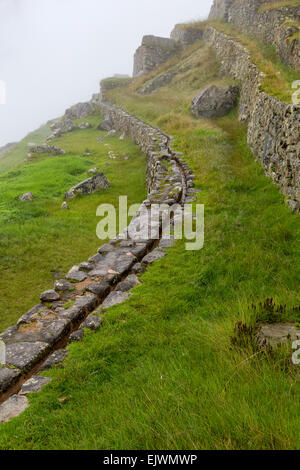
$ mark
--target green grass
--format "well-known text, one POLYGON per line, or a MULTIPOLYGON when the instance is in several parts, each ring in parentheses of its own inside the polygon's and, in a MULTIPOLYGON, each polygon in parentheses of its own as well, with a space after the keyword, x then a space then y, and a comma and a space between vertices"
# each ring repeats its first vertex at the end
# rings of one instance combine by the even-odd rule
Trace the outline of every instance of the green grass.
POLYGON ((28 143, 33 143, 39 144, 44 142, 47 137, 51 134, 50 125, 46 124, 35 131, 29 134, 12 149, 0 154, 0 174, 8 171, 14 168, 23 162, 25 159, 29 150, 28 143))
MULTIPOLYGON (((101 242, 96 235, 96 227, 99 220, 96 216, 96 209, 100 203, 111 203, 118 207, 118 195, 128 195, 129 204, 141 202, 146 195, 145 184, 145 159, 135 145, 128 139, 122 142, 116 137, 106 138, 104 143, 100 143, 95 139, 106 134, 93 129, 81 130, 67 134, 52 142, 68 151, 65 156, 40 155, 8 172, 0 175, 0 268, 2 273, 1 282, 0 315, 0 329, 10 326, 24 313, 38 302, 40 293, 53 285, 55 272, 63 275, 75 264, 85 260, 95 253, 101 242), (87 170, 95 166, 106 175, 111 184, 110 189, 68 202, 71 208, 70 212, 61 210, 65 192, 73 186, 88 177, 87 170), (18 200, 18 195, 31 190, 36 198, 30 203, 23 203, 18 200), (118 157, 114 161, 107 156, 110 146, 118 157), (87 150, 92 154, 88 157, 82 156, 87 150), (123 160, 128 155, 130 160, 123 160)), ((93 125, 100 122, 101 116, 92 116, 88 119, 93 125)))
MULTIPOLYGON (((277 187, 273 186, 247 147, 245 126, 238 122, 236 109, 228 117, 212 120, 195 120, 188 112, 190 100, 196 88, 215 81, 221 84, 227 81, 218 76, 218 69, 210 52, 203 48, 187 59, 191 68, 182 72, 170 85, 149 96, 136 95, 134 86, 110 92, 114 100, 174 136, 174 146, 181 151, 195 174, 195 185, 202 190, 197 196, 197 203, 205 203, 205 245, 202 251, 187 252, 183 241, 178 241, 166 257, 150 267, 129 301, 108 311, 103 327, 98 333, 87 333, 82 343, 70 345, 70 354, 63 367, 46 372, 54 380, 40 393, 29 396, 31 405, 20 417, 0 426, 0 449, 300 449, 299 400, 299 368, 291 364, 292 350, 286 349, 273 353, 253 351, 248 344, 233 344, 237 322, 250 323, 253 317, 253 305, 272 297, 276 305, 285 304, 289 313, 300 304, 300 235, 299 216, 291 213, 277 187)), ((69 140, 71 146, 75 134, 63 137, 69 140)))

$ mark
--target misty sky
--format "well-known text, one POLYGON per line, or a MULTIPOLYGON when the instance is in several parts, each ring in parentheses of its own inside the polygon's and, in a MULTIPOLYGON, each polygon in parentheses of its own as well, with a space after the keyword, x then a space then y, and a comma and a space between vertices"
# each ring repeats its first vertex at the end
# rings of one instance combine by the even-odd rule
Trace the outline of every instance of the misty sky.
POLYGON ((139 46, 143 35, 150 34, 168 37, 174 25, 179 22, 206 18, 213 0, 0 0, 0 80, 6 81, 6 104, 0 104, 0 146, 12 141, 19 140, 48 120, 62 115, 66 108, 78 102, 89 100, 92 94, 98 92, 100 79, 118 73, 132 74, 134 50, 139 46))

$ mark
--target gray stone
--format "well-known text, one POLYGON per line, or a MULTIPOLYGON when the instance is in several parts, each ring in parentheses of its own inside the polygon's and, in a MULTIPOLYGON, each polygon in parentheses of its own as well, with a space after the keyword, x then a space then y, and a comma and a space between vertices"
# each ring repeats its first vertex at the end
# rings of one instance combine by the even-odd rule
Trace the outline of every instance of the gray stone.
POLYGON ((103 318, 93 314, 90 314, 82 324, 81 327, 81 329, 87 328, 88 329, 95 331, 99 329, 103 322, 103 318))
POLYGON ((54 290, 50 290, 43 292, 40 296, 40 300, 43 302, 54 302, 59 300, 60 299, 60 295, 54 290))
POLYGON ((28 192, 23 194, 19 197, 19 200, 23 202, 28 202, 29 200, 29 202, 34 200, 34 197, 32 192, 28 192))
POLYGON ((127 292, 134 288, 136 285, 141 284, 139 280, 135 274, 132 274, 128 276, 127 277, 124 281, 121 282, 117 285, 115 290, 118 291, 127 292))
POLYGON ((75 331, 71 334, 69 338, 69 342, 70 344, 76 342, 81 342, 84 336, 84 330, 80 329, 79 330, 75 331))
POLYGON ((59 318, 61 319, 57 319, 50 324, 46 329, 41 330, 41 339, 46 342, 53 346, 59 342, 61 340, 69 333, 71 325, 71 320, 67 318, 59 318))
POLYGON ((220 117, 224 116, 230 112, 237 103, 238 98, 239 94, 239 89, 237 86, 219 87, 212 85, 205 89, 193 99, 192 104, 191 110, 193 115, 197 117, 205 117, 207 118, 220 117))
POLYGON ((31 378, 24 383, 21 389, 20 394, 21 395, 26 395, 31 393, 40 392, 43 387, 44 386, 52 381, 52 378, 48 377, 38 376, 32 376, 31 378))
POLYGON ((82 262, 79 266, 79 270, 82 271, 88 272, 92 270, 94 267, 95 266, 91 263, 87 262, 82 262))
POLYGON ((74 291, 74 289, 75 289, 73 284, 69 282, 64 279, 59 280, 55 281, 54 286, 55 291, 61 292, 68 291, 74 291))
POLYGON ((300 203, 296 201, 292 200, 288 200, 287 203, 290 208, 292 211, 293 212, 299 212, 300 208, 300 203))
POLYGON ((102 305, 103 308, 109 308, 116 305, 120 304, 127 300, 131 295, 131 294, 126 293, 119 291, 114 291, 109 294, 109 295, 105 300, 102 305))
POLYGON ((167 239, 168 238, 162 238, 159 243, 159 248, 168 248, 173 246, 175 242, 174 236, 171 236, 171 237, 167 239))
POLYGON ((65 195, 66 200, 75 198, 79 194, 83 195, 87 195, 92 194, 100 190, 109 188, 110 184, 109 182, 103 173, 99 173, 93 176, 71 188, 65 195))
POLYGON ((156 249, 154 250, 143 258, 142 263, 143 265, 147 266, 158 260, 162 259, 166 254, 165 252, 159 249, 156 249))
POLYGON ((29 404, 28 400, 26 396, 17 395, 13 395, 6 401, 2 404, 0 406, 0 423, 5 423, 18 416, 26 410, 29 405, 29 404))
POLYGON ((66 279, 69 280, 77 282, 81 282, 88 278, 87 274, 81 271, 80 271, 78 266, 73 266, 66 276, 66 279))
POLYGON ((275 323, 271 324, 262 324, 259 328, 256 336, 256 340, 259 345, 263 347, 267 345, 273 347, 282 344, 287 344, 300 339, 300 327, 296 327, 296 325, 292 323, 275 323))
POLYGON ((94 174, 98 173, 98 171, 96 167, 94 168, 92 168, 88 170, 88 174, 94 174))
POLYGON ((38 145, 30 148, 31 153, 51 153, 55 155, 64 155, 66 152, 62 149, 61 148, 45 144, 41 144, 43 145, 38 145))
POLYGON ((98 253, 102 254, 106 254, 106 253, 114 251, 114 247, 110 244, 106 244, 102 246, 98 249, 98 253))
POLYGON ((69 210, 70 208, 68 204, 66 204, 68 203, 64 201, 62 204, 61 208, 64 210, 69 210))
POLYGON ((110 119, 105 119, 105 120, 101 122, 97 128, 98 130, 107 131, 111 130, 112 126, 112 123, 110 119))
POLYGON ((4 367, 0 367, 0 394, 2 394, 6 392, 12 387, 20 380, 21 376, 21 371, 17 369, 12 369, 4 367))
POLYGON ((39 372, 42 372, 51 368, 55 366, 60 366, 61 364, 69 354, 69 350, 61 349, 56 351, 52 354, 47 359, 42 365, 39 369, 39 372))
POLYGON ((49 353, 50 349, 49 343, 41 342, 36 342, 32 343, 26 342, 19 342, 21 343, 9 344, 6 347, 6 364, 14 366, 20 369, 24 372, 27 372, 40 362, 49 353))
POLYGON ((137 263, 133 266, 132 271, 135 274, 139 274, 144 272, 144 268, 141 263, 137 263))
POLYGON ((79 103, 66 110, 65 114, 67 118, 72 119, 81 119, 93 113, 94 108, 91 102, 83 102, 83 103, 79 103))
POLYGON ((100 281, 102 282, 97 282, 89 284, 86 289, 88 291, 98 296, 98 297, 103 298, 107 296, 110 292, 111 289, 109 283, 108 283, 104 281, 100 281))
POLYGON ((88 122, 84 122, 80 123, 78 127, 81 129, 87 129, 92 128, 92 125, 88 122))

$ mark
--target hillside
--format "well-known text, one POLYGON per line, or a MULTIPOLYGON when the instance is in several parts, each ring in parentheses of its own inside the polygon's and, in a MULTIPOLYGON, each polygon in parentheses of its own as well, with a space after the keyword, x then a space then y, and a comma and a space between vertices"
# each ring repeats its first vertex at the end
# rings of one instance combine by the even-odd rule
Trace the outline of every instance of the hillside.
MULTIPOLYGON (((292 59, 283 63, 280 50, 238 27, 231 13, 236 1, 215 1, 209 21, 177 26, 169 39, 147 37, 137 51, 133 79, 109 79, 101 82, 100 102, 93 98, 94 111, 75 123, 89 122, 90 128, 72 130, 52 139, 50 144, 65 150, 65 155, 36 154, 24 162, 29 142, 42 143, 51 132, 48 126, 32 134, 8 153, 3 163, 0 155, 0 264, 3 275, 1 280, 0 331, 11 326, 38 301, 40 293, 52 287, 54 280, 65 276, 70 267, 88 259, 101 245, 96 235, 96 208, 101 203, 111 203, 117 208, 119 195, 128 195, 128 204, 177 203, 202 204, 205 209, 205 240, 202 250, 187 251, 185 238, 166 245, 153 239, 131 244, 115 239, 99 253, 119 252, 137 256, 129 269, 118 277, 118 282, 128 279, 136 262, 144 266, 138 273, 139 283, 125 302, 110 308, 99 302, 83 315, 93 312, 104 321, 97 331, 86 329, 82 341, 57 343, 51 352, 66 346, 69 353, 64 362, 38 375, 53 379, 40 392, 28 395, 30 406, 20 416, 0 425, 0 449, 9 449, 188 449, 261 450, 300 449, 299 365, 292 363, 291 337, 277 347, 259 343, 257 337, 261 325, 291 324, 299 333, 300 313, 299 134, 300 126, 300 106, 292 103, 292 83, 300 77, 292 59), (219 87, 240 87, 239 100, 226 115, 219 117, 196 117, 191 112, 191 104, 196 95, 212 85, 219 87), (110 189, 69 200, 70 210, 64 211, 61 206, 65 192, 86 177, 92 166, 103 172, 110 182, 110 189), (159 252, 158 242, 164 251, 157 261, 146 263, 144 257, 159 252), (31 191, 35 197, 32 202, 20 204, 19 195, 31 191), (102 120, 109 121, 115 133, 97 129, 102 120), (147 246, 140 257, 137 253, 145 242, 147 246)), ((259 14, 284 8, 298 8, 299 2, 285 2, 274 9, 269 3, 259 14)), ((86 280, 76 287, 78 296, 88 296, 86 280)), ((61 315, 51 301, 47 313, 61 315)), ((62 307, 70 313, 76 298, 62 307)), ((22 370, 21 386, 29 375, 22 370)), ((115 277, 110 286, 112 294, 116 289, 115 277)), ((110 279, 119 273, 109 270, 110 279)))

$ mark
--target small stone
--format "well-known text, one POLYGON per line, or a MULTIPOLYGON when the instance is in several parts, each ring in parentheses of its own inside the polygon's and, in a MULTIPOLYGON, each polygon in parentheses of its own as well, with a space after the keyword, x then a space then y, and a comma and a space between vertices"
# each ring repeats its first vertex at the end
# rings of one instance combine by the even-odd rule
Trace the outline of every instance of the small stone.
POLYGON ((9 390, 10 388, 16 384, 21 377, 21 373, 20 370, 16 369, 12 369, 4 367, 0 367, 0 394, 2 394, 9 390))
POLYGON ((143 267, 140 263, 137 263, 133 266, 132 271, 135 274, 139 274, 144 272, 144 268, 143 267))
POLYGON ((276 323, 272 324, 262 324, 259 328, 256 337, 257 344, 263 347, 267 345, 273 347, 282 344, 287 344, 290 342, 300 339, 300 327, 296 327, 296 325, 292 323, 276 323))
POLYGON ((102 246, 98 249, 98 253, 100 254, 103 254, 108 253, 114 251, 114 247, 110 244, 106 244, 102 246))
POLYGON ((64 291, 74 291, 74 286, 73 284, 69 282, 64 279, 59 280, 55 281, 54 286, 55 291, 59 291, 57 292, 64 291))
POLYGON ((103 318, 100 317, 96 315, 90 314, 83 323, 82 322, 81 328, 86 328, 95 331, 99 329, 103 322, 103 318))
POLYGON ((86 290, 96 295, 101 298, 103 298, 110 293, 111 288, 110 287, 109 283, 102 281, 103 282, 98 282, 92 283, 87 286, 86 290))
POLYGON ((0 422, 3 423, 10 421, 13 418, 18 416, 26 410, 29 405, 29 404, 28 400, 26 396, 17 395, 13 395, 6 401, 2 404, 0 406, 0 422))
POLYGON ((120 291, 114 291, 109 294, 109 295, 105 300, 102 305, 103 308, 109 308, 115 305, 121 304, 122 303, 128 299, 131 295, 132 294, 122 292, 120 291))
POLYGON ((51 382, 52 380, 50 377, 34 376, 24 383, 20 392, 20 395, 27 395, 27 394, 41 391, 42 387, 47 384, 51 382))
POLYGON ((60 366, 61 364, 68 355, 69 351, 64 349, 60 349, 60 350, 55 351, 43 364, 39 369, 39 372, 41 372, 49 369, 55 366, 60 366))
POLYGON ((75 331, 70 335, 69 342, 70 344, 76 342, 81 342, 84 336, 84 330, 82 329, 78 329, 80 330, 75 331))
POLYGON ((40 300, 43 302, 51 302, 58 301, 60 298, 59 294, 54 290, 50 290, 43 292, 40 296, 40 300))
POLYGON ((92 270, 93 268, 94 270, 94 265, 91 263, 87 262, 83 262, 79 265, 79 269, 80 271, 84 271, 88 272, 92 270))
POLYGON ((88 170, 88 174, 94 174, 98 172, 97 168, 92 168, 88 170))
POLYGON ((62 204, 61 208, 64 210, 69 210, 70 208, 68 204, 66 204, 68 203, 64 201, 62 204))
POLYGON ((66 277, 67 280, 71 280, 77 282, 81 282, 85 280, 88 276, 84 272, 80 271, 78 266, 73 266, 69 272, 68 273, 66 277))
POLYGON ((136 285, 141 284, 139 280, 135 274, 130 274, 132 275, 127 276, 127 278, 123 281, 119 283, 116 287, 116 291, 120 291, 125 292, 129 291, 135 287, 136 285))
POLYGON ((147 266, 158 260, 162 259, 166 254, 165 252, 159 249, 156 249, 154 250, 143 258, 142 263, 142 264, 147 266))
POLYGON ((19 200, 23 202, 33 201, 34 199, 33 193, 32 192, 28 192, 24 194, 22 194, 19 198, 19 200))

